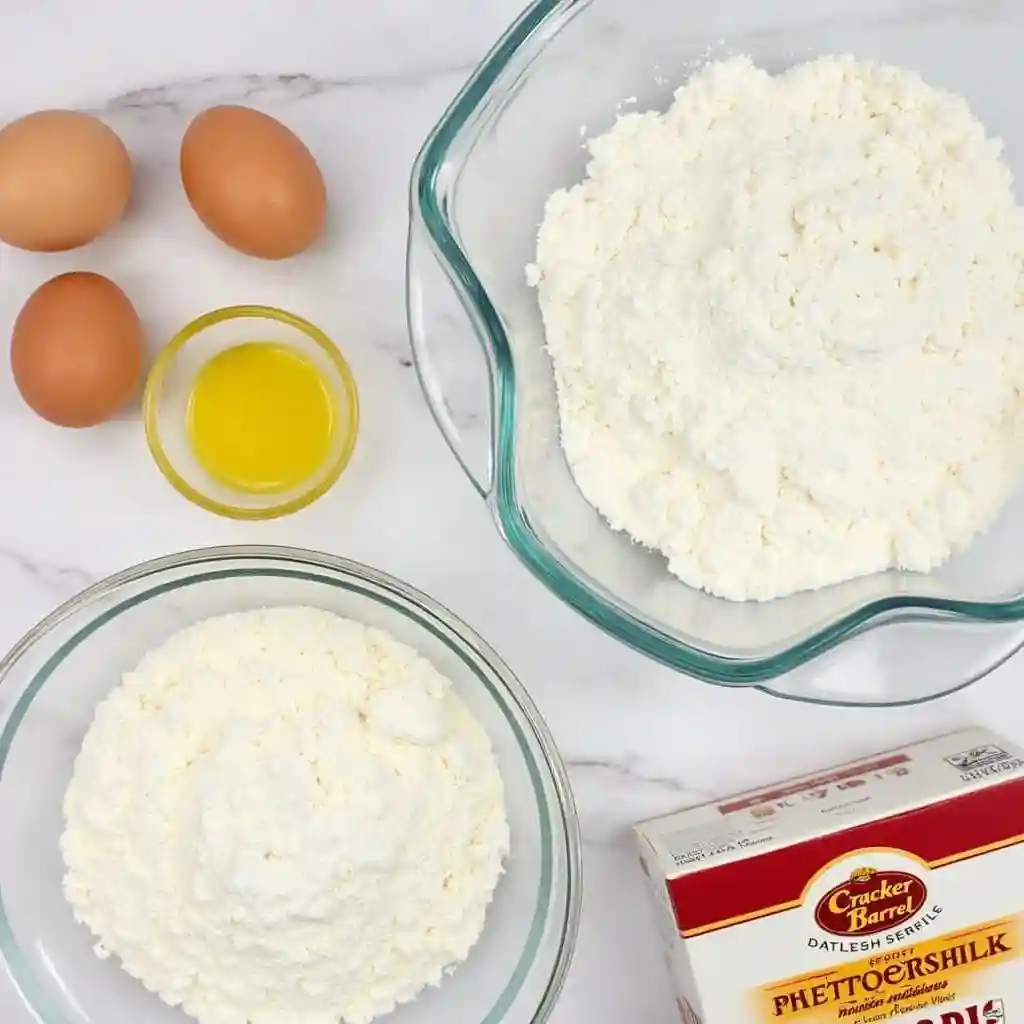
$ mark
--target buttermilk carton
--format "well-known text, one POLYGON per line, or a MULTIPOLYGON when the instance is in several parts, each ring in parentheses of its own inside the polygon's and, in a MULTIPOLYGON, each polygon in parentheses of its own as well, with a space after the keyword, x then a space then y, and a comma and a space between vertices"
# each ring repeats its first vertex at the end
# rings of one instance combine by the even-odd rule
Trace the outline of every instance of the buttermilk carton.
POLYGON ((641 864, 653 890, 683 1024, 860 1024, 897 1019, 903 1024, 1024 1024, 1024 760, 1019 749, 986 731, 969 729, 643 823, 636 828, 641 864))

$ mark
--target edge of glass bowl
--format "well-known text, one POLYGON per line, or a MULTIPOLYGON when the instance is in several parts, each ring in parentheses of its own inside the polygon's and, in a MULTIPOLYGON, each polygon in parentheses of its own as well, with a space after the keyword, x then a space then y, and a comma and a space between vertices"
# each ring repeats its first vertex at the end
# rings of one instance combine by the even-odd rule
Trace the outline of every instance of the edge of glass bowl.
MULTIPOLYGON (((557 955, 530 1024, 544 1024, 559 999, 573 958, 580 924, 582 900, 582 856, 579 822, 568 776, 555 742, 526 689, 487 642, 449 609, 419 590, 367 565, 321 552, 275 545, 239 545, 193 549, 140 563, 97 582, 56 608, 23 636, 0 661, 0 686, 20 659, 55 628, 97 600, 113 595, 119 588, 171 570, 210 567, 228 561, 267 560, 286 563, 277 568, 221 568, 166 581, 106 609, 77 630, 35 672, 9 709, 0 716, 0 782, 9 751, 24 715, 52 672, 77 645, 120 613, 162 593, 214 579, 267 574, 309 579, 349 589, 381 602, 410 617, 452 650, 480 681, 504 711, 521 750, 541 809, 541 835, 550 848, 565 847, 565 899, 556 898, 553 855, 546 855, 539 895, 525 946, 506 986, 480 1024, 499 1024, 519 994, 532 967, 549 921, 561 918, 557 955), (551 808, 539 777, 545 769, 558 805, 551 808), (532 744, 508 710, 508 706, 518 709, 530 733, 532 744), (342 580, 308 572, 317 568, 339 574, 342 580), (561 842, 551 826, 559 817, 563 825, 561 842), (479 672, 479 664, 491 672, 497 688, 479 672)), ((0 955, 15 987, 27 1007, 41 1024, 68 1024, 66 1017, 38 987, 10 926, 0 890, 0 955)))
MULTIPOLYGON (((1024 597, 994 602, 970 601, 905 594, 877 599, 848 612, 783 651, 749 658, 730 658, 691 646, 613 604, 542 544, 518 500, 515 476, 516 384, 511 349, 501 318, 458 240, 446 200, 436 186, 452 144, 490 97, 494 86, 510 66, 522 59, 524 72, 535 55, 522 56, 525 47, 548 22, 564 15, 568 21, 594 0, 536 0, 513 23, 472 74, 428 136, 415 161, 410 182, 410 215, 423 223, 432 252, 464 305, 476 314, 468 318, 487 359, 494 395, 491 447, 493 482, 490 495, 485 495, 502 537, 521 561, 560 598, 607 633, 644 654, 675 669, 714 685, 751 687, 801 702, 859 706, 862 702, 787 695, 764 684, 803 665, 855 635, 890 624, 911 611, 916 618, 991 623, 1024 621, 1024 597)), ((1022 642, 975 674, 934 693, 911 699, 872 703, 874 707, 922 703, 961 689, 988 674, 1023 646, 1022 642)))

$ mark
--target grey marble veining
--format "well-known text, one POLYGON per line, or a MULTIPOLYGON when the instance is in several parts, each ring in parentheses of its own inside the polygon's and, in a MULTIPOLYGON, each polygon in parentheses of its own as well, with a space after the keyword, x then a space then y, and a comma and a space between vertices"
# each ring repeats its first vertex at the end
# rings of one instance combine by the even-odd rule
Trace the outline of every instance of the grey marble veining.
POLYGON ((338 90, 384 93, 421 89, 439 79, 464 78, 472 71, 474 64, 455 63, 422 69, 404 69, 378 74, 330 78, 301 73, 267 74, 256 73, 226 76, 211 75, 129 90, 92 109, 103 112, 170 110, 176 113, 186 113, 213 103, 280 103, 300 100, 338 90))
POLYGON ((36 561, 17 549, 0 546, 0 564, 13 574, 26 576, 31 586, 39 586, 59 596, 66 596, 74 593, 95 582, 95 577, 85 570, 75 566, 57 565, 36 561))

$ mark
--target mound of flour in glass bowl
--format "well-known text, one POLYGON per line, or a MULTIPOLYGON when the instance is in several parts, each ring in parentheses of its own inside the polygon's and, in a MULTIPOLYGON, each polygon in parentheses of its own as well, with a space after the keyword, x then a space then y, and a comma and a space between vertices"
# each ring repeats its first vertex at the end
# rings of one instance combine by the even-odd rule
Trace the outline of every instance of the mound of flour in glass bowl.
POLYGON ((693 586, 730 599, 767 599, 894 567, 928 572, 989 525, 1017 481, 1024 461, 1021 389, 1024 384, 1024 222, 1001 151, 961 98, 928 86, 914 73, 847 58, 821 58, 772 77, 742 57, 708 66, 677 91, 671 110, 623 115, 609 133, 592 141, 586 180, 549 198, 528 280, 536 284, 557 386, 564 450, 579 488, 615 528, 667 556, 670 571, 693 586))
POLYGON ((64 802, 65 892, 77 918, 95 934, 100 956, 112 955, 157 995, 207 1024, 363 1024, 441 981, 446 969, 464 959, 478 938, 509 847, 502 782, 488 737, 450 685, 428 661, 384 632, 311 608, 280 608, 215 617, 184 630, 150 653, 99 706, 83 743, 64 802))

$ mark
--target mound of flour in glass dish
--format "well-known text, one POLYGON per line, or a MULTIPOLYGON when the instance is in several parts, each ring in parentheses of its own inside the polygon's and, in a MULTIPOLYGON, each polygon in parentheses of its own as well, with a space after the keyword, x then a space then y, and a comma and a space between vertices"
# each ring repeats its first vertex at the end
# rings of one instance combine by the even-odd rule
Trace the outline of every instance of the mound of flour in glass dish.
POLYGON ((689 584, 730 599, 767 599, 894 567, 928 572, 990 524, 1019 478, 1024 460, 1022 428, 1024 217, 1000 150, 961 98, 928 86, 915 73, 831 56, 771 76, 743 57, 709 65, 678 90, 669 111, 624 114, 607 134, 591 141, 586 180, 549 197, 528 279, 536 285, 557 384, 563 447, 579 488, 615 529, 666 555, 670 571, 689 584))
POLYGON ((77 918, 95 934, 100 956, 116 956, 126 970, 167 1002, 208 1024, 362 1024, 440 982, 447 968, 463 960, 478 938, 510 844, 502 784, 489 739, 446 679, 427 660, 388 634, 313 608, 280 608, 216 617, 184 630, 150 653, 99 706, 79 754, 64 802, 66 827, 60 842, 66 868, 64 890, 77 918))

